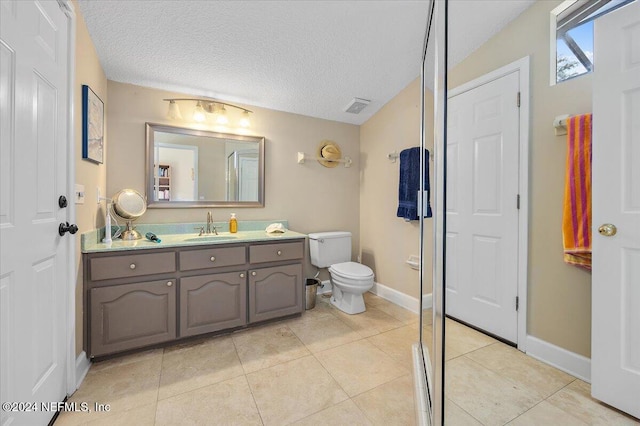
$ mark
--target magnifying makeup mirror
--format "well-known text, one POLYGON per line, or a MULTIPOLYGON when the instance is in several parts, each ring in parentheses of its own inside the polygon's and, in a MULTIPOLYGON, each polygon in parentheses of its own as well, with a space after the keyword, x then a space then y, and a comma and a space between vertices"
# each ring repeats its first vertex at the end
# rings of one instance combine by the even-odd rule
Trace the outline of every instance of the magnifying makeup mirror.
POLYGON ((122 232, 121 237, 124 240, 133 240, 142 239, 142 235, 132 227, 132 221, 140 217, 145 213, 147 206, 144 197, 138 192, 132 189, 124 189, 115 194, 112 200, 113 211, 120 217, 126 220, 126 229, 122 232))

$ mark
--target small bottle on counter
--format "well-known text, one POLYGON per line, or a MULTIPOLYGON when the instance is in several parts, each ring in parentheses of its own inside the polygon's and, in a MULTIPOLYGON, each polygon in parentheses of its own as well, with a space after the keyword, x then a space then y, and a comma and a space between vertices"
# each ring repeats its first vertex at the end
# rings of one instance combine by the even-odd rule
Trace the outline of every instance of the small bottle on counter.
POLYGON ((238 223, 237 225, 237 220, 235 214, 236 213, 231 213, 231 217, 229 221, 229 229, 230 233, 237 233, 238 223))

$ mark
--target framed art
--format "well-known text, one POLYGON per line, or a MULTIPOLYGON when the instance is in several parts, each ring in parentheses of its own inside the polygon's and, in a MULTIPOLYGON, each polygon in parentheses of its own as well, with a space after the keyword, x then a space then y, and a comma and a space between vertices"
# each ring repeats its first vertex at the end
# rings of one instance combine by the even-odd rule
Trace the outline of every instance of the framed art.
POLYGON ((104 146, 104 105, 100 98, 93 92, 89 86, 83 84, 82 89, 82 127, 83 131, 82 148, 82 158, 99 164, 103 164, 104 146))

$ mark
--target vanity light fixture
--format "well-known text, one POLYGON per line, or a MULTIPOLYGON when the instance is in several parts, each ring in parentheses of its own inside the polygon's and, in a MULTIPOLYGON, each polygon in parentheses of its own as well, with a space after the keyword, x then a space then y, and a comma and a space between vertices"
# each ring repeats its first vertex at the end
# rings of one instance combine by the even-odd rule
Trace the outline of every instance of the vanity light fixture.
POLYGON ((173 120, 182 120, 182 116, 180 110, 178 106, 173 99, 169 101, 169 105, 168 118, 169 118, 173 120))
POLYGON ((193 115, 193 120, 197 122, 201 122, 205 121, 206 117, 204 108, 202 106, 202 102, 198 101, 195 108, 193 115))
POLYGON ((250 127, 251 124, 249 112, 245 110, 242 114, 242 117, 239 122, 240 126, 245 127, 245 128, 250 127))
POLYGON ((169 98, 163 100, 169 102, 168 118, 174 120, 182 120, 182 115, 178 106, 177 102, 195 102, 196 104, 192 119, 197 122, 203 122, 207 120, 207 114, 211 114, 215 116, 215 123, 222 125, 226 125, 230 122, 226 107, 231 107, 243 111, 238 124, 243 127, 249 127, 251 123, 250 116, 253 112, 242 107, 210 99, 186 98, 169 98))

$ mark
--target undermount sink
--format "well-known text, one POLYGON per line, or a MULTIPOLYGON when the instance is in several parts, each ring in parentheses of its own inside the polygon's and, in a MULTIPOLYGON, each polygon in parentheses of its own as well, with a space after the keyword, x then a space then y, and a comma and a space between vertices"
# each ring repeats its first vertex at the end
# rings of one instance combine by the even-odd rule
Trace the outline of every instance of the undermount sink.
POLYGON ((237 237, 236 236, 218 235, 216 236, 198 236, 189 238, 185 238, 184 241, 189 242, 213 242, 229 240, 237 239, 237 237))

